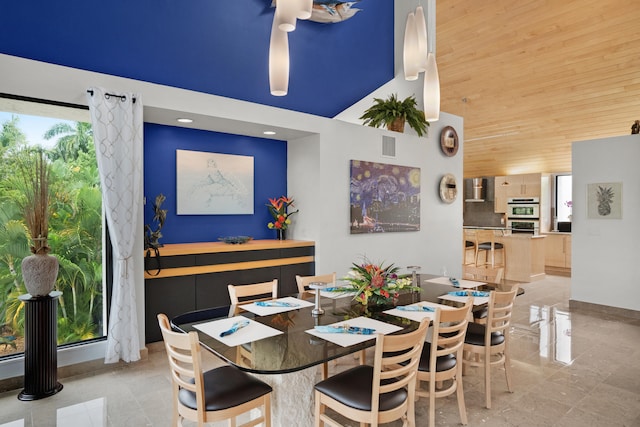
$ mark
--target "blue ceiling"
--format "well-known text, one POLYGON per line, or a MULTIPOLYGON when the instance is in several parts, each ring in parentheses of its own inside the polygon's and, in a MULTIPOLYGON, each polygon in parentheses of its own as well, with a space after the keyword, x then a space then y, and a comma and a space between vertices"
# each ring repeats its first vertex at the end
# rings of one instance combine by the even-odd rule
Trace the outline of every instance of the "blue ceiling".
POLYGON ((207 93, 328 117, 334 116, 393 78, 394 74, 393 43, 394 1, 363 0, 356 5, 361 11, 348 20, 333 25, 302 20, 289 38, 291 63, 289 93, 286 97, 270 96, 268 76, 268 50, 274 9, 270 7, 271 0, 137 0, 131 1, 67 0, 60 2, 37 0, 23 0, 3 3, 0 30, 0 53, 207 93))

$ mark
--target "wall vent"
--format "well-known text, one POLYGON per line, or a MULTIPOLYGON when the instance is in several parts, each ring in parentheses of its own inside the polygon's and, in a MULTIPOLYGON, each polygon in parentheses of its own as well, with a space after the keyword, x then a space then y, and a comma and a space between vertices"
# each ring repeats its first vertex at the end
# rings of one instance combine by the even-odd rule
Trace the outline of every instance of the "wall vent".
POLYGON ((382 156, 389 157, 396 157, 396 141, 394 137, 388 136, 383 136, 382 139, 382 156))

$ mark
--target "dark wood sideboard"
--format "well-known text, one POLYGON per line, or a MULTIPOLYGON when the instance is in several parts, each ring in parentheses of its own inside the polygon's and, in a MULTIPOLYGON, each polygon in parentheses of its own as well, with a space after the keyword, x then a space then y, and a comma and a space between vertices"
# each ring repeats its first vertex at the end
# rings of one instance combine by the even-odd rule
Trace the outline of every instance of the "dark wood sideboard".
POLYGON ((189 311, 219 306, 230 305, 227 284, 250 284, 278 279, 279 295, 289 295, 297 292, 295 275, 315 275, 315 242, 290 240, 253 240, 243 244, 230 244, 219 242, 168 244, 159 249, 161 269, 158 273, 157 259, 154 255, 145 258, 145 334, 147 343, 162 340, 156 317, 161 311, 171 318, 189 311))

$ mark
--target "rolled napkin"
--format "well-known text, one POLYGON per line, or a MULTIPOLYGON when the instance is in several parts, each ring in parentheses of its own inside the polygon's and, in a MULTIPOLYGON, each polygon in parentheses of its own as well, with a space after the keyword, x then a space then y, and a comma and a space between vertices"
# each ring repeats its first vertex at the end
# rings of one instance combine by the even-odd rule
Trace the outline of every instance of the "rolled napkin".
POLYGON ((435 312, 435 307, 416 305, 412 305, 410 306, 401 306, 395 307, 399 310, 403 311, 422 312, 435 312))
POLYGON ((452 277, 450 277, 449 280, 455 288, 456 287, 460 287, 460 285, 457 279, 456 279, 452 277))
POLYGON ((255 303, 257 306, 266 307, 297 307, 301 304, 279 301, 259 301, 255 303))
POLYGON ((223 337, 228 336, 234 333, 240 329, 245 327, 249 325, 250 324, 249 320, 240 320, 242 321, 235 322, 229 330, 224 331, 220 333, 220 337, 223 337))
POLYGON ((483 297, 489 297, 489 292, 477 291, 451 291, 453 292, 448 292, 449 295, 456 296, 464 296, 483 297))
POLYGON ((351 327, 347 325, 341 326, 315 326, 315 330, 321 333, 343 333, 365 335, 370 335, 375 333, 375 329, 358 327, 351 327))

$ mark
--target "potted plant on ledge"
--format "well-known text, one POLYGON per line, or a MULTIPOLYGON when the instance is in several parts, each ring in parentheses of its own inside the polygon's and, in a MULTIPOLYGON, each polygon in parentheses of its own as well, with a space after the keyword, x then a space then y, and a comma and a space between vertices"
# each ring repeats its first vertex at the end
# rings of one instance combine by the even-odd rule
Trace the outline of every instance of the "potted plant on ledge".
POLYGON ((404 131, 405 121, 420 137, 426 135, 429 124, 425 118, 424 111, 417 108, 417 103, 414 95, 410 96, 401 101, 398 99, 396 94, 392 94, 386 99, 374 98, 374 105, 367 109, 359 119, 364 120, 364 125, 378 128, 384 125, 389 130, 400 132, 404 131))
POLYGON ((48 254, 50 250, 48 243, 49 207, 49 187, 50 165, 42 149, 31 150, 27 149, 19 162, 18 169, 24 197, 21 204, 28 232, 33 243, 30 248, 32 255, 25 257, 22 261, 22 274, 26 289, 32 297, 39 297, 46 296, 53 290, 57 277, 59 265, 57 257, 48 254))

